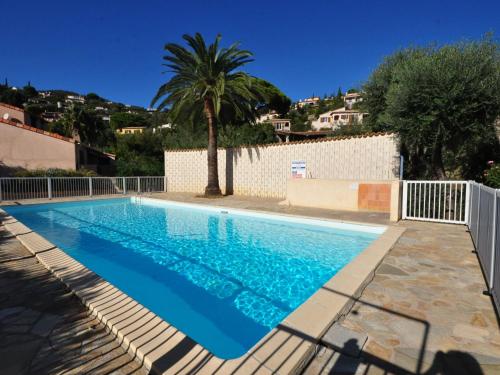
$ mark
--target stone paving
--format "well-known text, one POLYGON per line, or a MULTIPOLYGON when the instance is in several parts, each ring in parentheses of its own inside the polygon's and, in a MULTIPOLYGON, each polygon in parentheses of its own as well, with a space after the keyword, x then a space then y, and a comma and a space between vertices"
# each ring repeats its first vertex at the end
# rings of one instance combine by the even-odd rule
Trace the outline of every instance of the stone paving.
MULTIPOLYGON (((344 328, 369 335, 359 357, 343 356, 331 349, 323 347, 304 373, 308 375, 333 373, 381 374, 385 373, 406 374, 500 374, 500 330, 490 297, 483 294, 485 284, 471 240, 464 226, 406 221, 398 224, 408 228, 378 269, 374 278, 364 291, 360 299, 341 323, 344 328)), ((357 342, 347 342, 346 346, 356 346, 357 342)))
POLYGON ((41 264, 37 261, 27 249, 0 226, 0 371, 1 375, 36 374, 82 374, 86 373, 99 374, 146 374, 141 365, 125 352, 98 320, 90 316, 87 310, 73 294, 41 264))

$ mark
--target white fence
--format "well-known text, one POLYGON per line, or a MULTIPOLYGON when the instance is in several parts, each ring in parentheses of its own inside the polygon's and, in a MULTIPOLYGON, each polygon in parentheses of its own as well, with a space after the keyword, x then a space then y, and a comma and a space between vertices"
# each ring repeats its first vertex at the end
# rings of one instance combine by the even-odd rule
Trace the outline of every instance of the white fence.
POLYGON ((461 181, 403 181, 403 197, 402 218, 406 219, 459 224, 466 224, 469 229, 489 291, 492 296, 498 311, 500 311, 500 189, 494 189, 475 182, 461 181))
POLYGON ((402 219, 429 221, 448 223, 465 224, 469 216, 469 183, 466 181, 403 181, 402 219))
POLYGON ((468 225, 477 253, 482 269, 488 285, 488 289, 494 300, 498 311, 500 311, 500 189, 493 189, 471 181, 471 210, 468 225))
POLYGON ((165 191, 166 186, 165 177, 161 176, 143 176, 139 177, 32 177, 0 178, 0 201, 8 201, 30 199, 50 199, 54 198, 91 196, 136 194, 165 191))

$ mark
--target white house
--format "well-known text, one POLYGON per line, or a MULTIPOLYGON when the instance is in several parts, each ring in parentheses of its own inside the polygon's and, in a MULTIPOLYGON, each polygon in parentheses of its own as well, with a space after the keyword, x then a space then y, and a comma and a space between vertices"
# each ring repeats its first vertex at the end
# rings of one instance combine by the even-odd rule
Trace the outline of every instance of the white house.
POLYGON ((152 130, 154 134, 155 133, 158 131, 160 132, 164 129, 170 129, 172 128, 172 124, 171 123, 168 123, 160 125, 156 127, 155 126, 152 130))
POLYGON ((270 120, 275 119, 279 117, 279 114, 274 111, 271 112, 266 114, 261 115, 256 119, 256 123, 258 124, 266 122, 270 122, 270 120))
POLYGON ((331 129, 333 130, 341 126, 348 125, 362 124, 364 118, 366 118, 368 114, 357 110, 348 109, 343 107, 338 109, 331 111, 326 112, 320 115, 318 119, 312 122, 311 125, 314 130, 327 129, 331 129))
POLYGON ((267 122, 271 123, 276 131, 282 131, 287 132, 291 131, 291 123, 290 119, 280 119, 276 118, 268 121, 267 122))
POLYGON ((344 97, 344 103, 345 108, 352 109, 353 105, 362 101, 363 99, 361 94, 359 93, 346 93, 346 95, 344 97))
POLYGON ((314 96, 313 97, 307 98, 303 100, 301 99, 295 104, 295 108, 301 108, 305 106, 312 105, 317 105, 321 98, 314 96))
POLYGON ((66 100, 66 102, 75 102, 83 104, 85 103, 85 97, 77 95, 67 95, 66 100))

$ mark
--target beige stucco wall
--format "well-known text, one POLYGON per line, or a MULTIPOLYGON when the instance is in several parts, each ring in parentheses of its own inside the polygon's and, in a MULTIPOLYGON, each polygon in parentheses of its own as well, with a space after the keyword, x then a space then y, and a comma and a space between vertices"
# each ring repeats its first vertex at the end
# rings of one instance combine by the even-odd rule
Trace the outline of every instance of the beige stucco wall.
MULTIPOLYGON (((327 179, 381 180, 393 180, 399 177, 399 152, 395 136, 390 134, 363 137, 356 137, 313 142, 306 142, 237 148, 233 150, 218 149, 219 181, 223 192, 251 196, 285 198, 287 189, 287 181, 291 175, 291 160, 305 160, 308 178, 327 179)), ((207 180, 206 150, 187 150, 185 151, 165 151, 165 170, 168 191, 203 193, 207 180)))
POLYGON ((28 169, 49 168, 76 169, 75 143, 56 138, 12 125, 0 122, 0 166, 5 166, 14 168, 18 167, 28 169))
POLYGON ((401 201, 401 182, 398 180, 389 181, 385 180, 336 180, 314 179, 289 179, 287 183, 287 194, 285 203, 294 206, 312 207, 326 209, 352 211, 371 211, 386 212, 390 214, 390 221, 398 221, 400 217, 401 201), (360 185, 364 185, 368 187, 376 187, 382 185, 389 185, 390 189, 390 195, 387 209, 379 209, 376 207, 368 208, 360 206, 360 185))
POLYGON ((23 109, 8 105, 1 103, 0 104, 0 119, 4 119, 4 115, 8 114, 8 120, 24 124, 29 124, 29 116, 27 116, 23 109))

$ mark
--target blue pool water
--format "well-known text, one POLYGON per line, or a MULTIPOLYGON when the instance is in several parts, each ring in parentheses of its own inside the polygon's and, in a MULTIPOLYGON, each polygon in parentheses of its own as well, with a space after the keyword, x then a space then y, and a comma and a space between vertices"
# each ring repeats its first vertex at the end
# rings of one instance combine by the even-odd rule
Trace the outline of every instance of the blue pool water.
POLYGON ((139 204, 132 198, 2 207, 8 212, 89 268, 218 356, 226 359, 239 357, 246 352, 261 338, 308 298, 335 274, 373 241, 384 229, 347 225, 350 230, 336 228, 320 222, 284 218, 279 216, 245 214, 240 211, 198 207, 143 198, 139 204))

